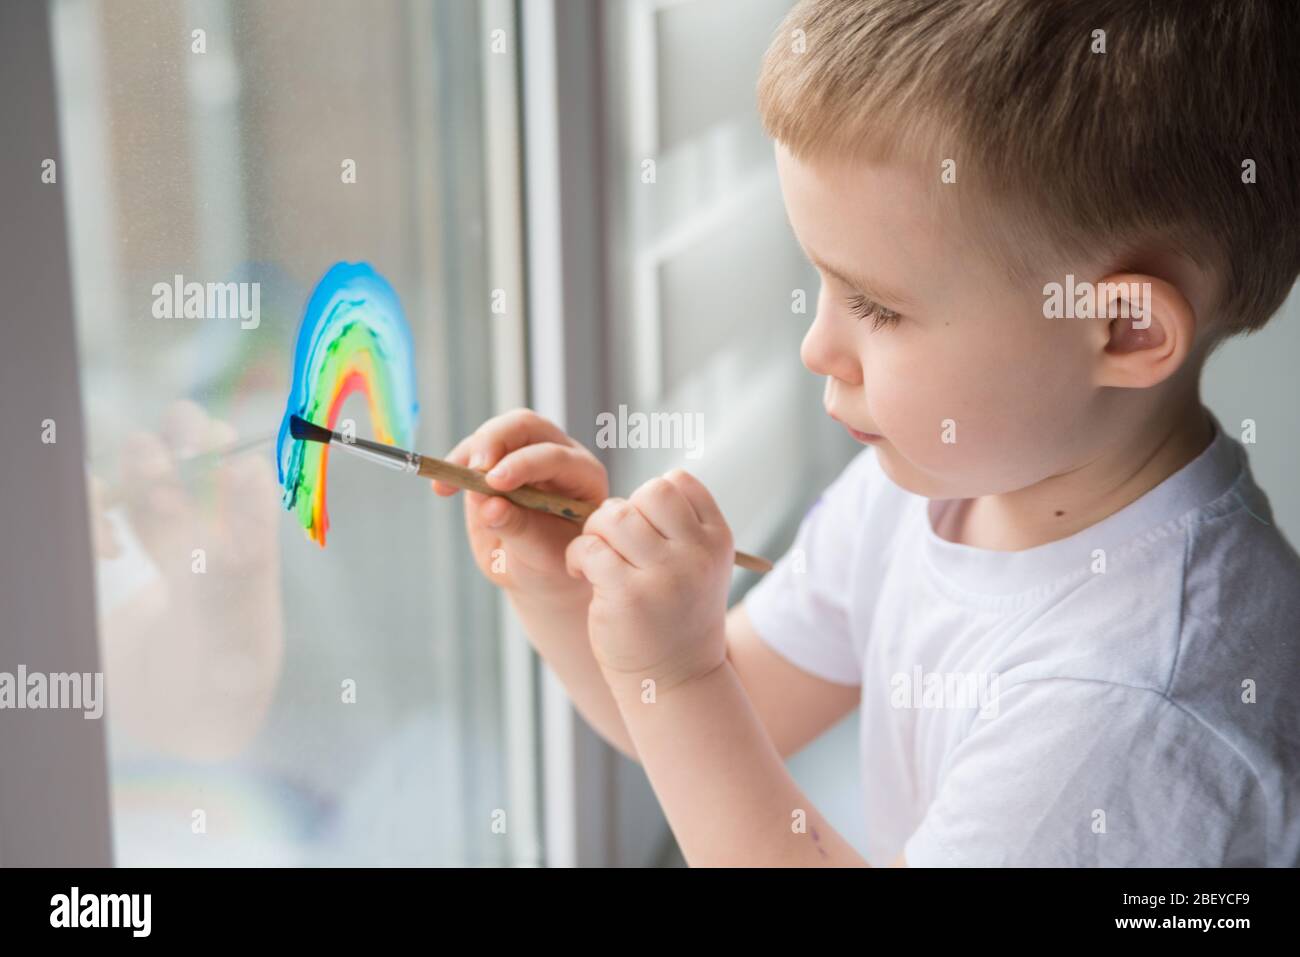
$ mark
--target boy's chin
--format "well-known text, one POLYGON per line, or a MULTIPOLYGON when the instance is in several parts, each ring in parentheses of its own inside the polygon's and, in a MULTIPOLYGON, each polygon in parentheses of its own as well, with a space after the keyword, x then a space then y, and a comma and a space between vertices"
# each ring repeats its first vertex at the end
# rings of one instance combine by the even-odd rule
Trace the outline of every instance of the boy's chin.
POLYGON ((970 489, 968 480, 964 483, 959 475, 947 477, 924 470, 905 458, 892 445, 884 444, 877 447, 877 458, 886 476, 897 486, 910 493, 930 499, 955 499, 975 497, 984 493, 970 489))
POLYGON ((902 458, 892 446, 881 445, 876 447, 876 456, 883 472, 895 485, 910 493, 929 498, 940 497, 935 495, 934 489, 941 484, 934 477, 919 470, 913 464, 902 458))
POLYGON ((1005 494, 1028 486, 1042 479, 1009 474, 1003 470, 993 469, 990 475, 988 462, 973 462, 955 463, 949 475, 923 469, 901 454, 895 446, 885 443, 877 447, 877 458, 885 474, 895 485, 913 494, 933 500, 978 498, 984 496, 1005 494), (977 475, 981 466, 985 471, 977 475))

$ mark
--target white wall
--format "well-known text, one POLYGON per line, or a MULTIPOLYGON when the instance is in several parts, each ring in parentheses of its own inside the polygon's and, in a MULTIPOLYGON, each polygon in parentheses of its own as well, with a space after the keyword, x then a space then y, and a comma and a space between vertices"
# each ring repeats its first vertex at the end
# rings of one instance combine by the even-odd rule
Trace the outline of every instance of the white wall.
POLYGON ((1300 466, 1300 286, 1295 287, 1283 307, 1260 332, 1226 342, 1210 360, 1203 379, 1203 397, 1224 427, 1240 439, 1243 420, 1252 419, 1256 422, 1256 442, 1247 447, 1255 477, 1272 502, 1276 523, 1295 547, 1300 540, 1300 485, 1296 481, 1300 466))

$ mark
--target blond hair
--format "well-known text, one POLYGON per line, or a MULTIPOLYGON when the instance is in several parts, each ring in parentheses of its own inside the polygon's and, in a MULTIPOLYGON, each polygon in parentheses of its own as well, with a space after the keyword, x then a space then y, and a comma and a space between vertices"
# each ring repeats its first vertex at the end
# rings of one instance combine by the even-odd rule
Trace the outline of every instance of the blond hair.
POLYGON ((765 130, 798 157, 883 158, 903 153, 933 161, 937 182, 945 159, 954 160, 958 183, 974 182, 1000 208, 1027 213, 1037 232, 1063 254, 1107 250, 1123 268, 1123 258, 1155 242, 1214 272, 1220 287, 1214 311, 1224 334, 1258 329, 1281 306, 1300 269, 1300 3, 1279 0, 801 0, 782 23, 765 56, 758 84, 758 107, 765 130))

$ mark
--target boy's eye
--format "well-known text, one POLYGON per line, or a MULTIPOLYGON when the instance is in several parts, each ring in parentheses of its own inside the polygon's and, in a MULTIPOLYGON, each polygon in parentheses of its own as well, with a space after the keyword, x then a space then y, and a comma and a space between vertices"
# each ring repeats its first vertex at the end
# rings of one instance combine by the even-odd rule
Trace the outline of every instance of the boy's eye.
POLYGON ((860 320, 871 319, 873 331, 877 330, 884 326, 891 326, 897 323, 901 317, 897 312, 888 309, 860 294, 856 294, 849 297, 847 301, 853 314, 860 320))

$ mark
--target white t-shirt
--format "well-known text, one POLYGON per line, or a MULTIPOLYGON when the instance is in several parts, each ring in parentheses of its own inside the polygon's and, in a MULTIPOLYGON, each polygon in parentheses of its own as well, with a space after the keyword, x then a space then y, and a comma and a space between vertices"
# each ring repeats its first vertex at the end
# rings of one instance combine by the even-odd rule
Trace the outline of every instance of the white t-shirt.
POLYGON ((910 865, 1209 866, 1300 865, 1300 558, 1273 525, 1268 499, 1253 481, 1244 449, 1215 423, 1216 437, 1198 458, 1132 504, 1077 535, 1020 552, 998 552, 952 543, 934 533, 958 501, 932 501, 910 494, 887 479, 870 447, 860 452, 806 514, 792 548, 744 600, 758 635, 797 667, 832 682, 861 686, 860 747, 869 862, 889 865, 902 851, 910 865))

